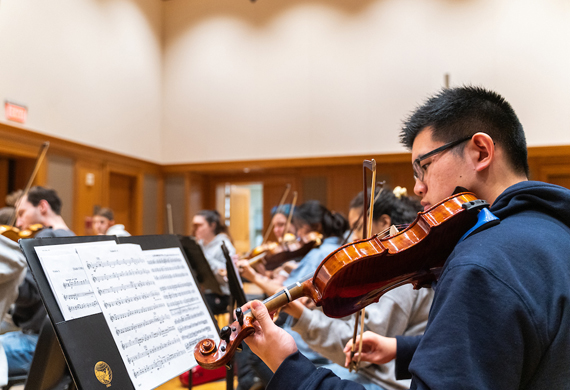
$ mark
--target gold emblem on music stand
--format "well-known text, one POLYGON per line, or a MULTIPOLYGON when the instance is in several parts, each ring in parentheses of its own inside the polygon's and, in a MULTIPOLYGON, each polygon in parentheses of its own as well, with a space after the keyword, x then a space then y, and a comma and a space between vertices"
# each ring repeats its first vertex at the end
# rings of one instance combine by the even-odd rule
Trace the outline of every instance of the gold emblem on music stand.
POLYGON ((98 380, 103 384, 109 387, 111 386, 112 376, 112 371, 109 365, 102 361, 98 361, 100 362, 97 362, 94 368, 95 375, 98 380))

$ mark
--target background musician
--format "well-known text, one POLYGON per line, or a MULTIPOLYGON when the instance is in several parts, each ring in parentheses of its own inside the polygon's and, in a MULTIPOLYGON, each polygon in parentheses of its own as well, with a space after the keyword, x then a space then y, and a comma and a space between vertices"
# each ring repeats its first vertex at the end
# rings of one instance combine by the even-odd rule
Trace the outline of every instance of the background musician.
MULTIPOLYGON (((452 194, 456 186, 467 188, 491 204, 490 211, 500 219, 500 223, 471 235, 459 242, 447 260, 438 282, 429 321, 424 335, 414 339, 398 337, 386 343, 367 343, 366 353, 381 359, 397 358, 397 373, 412 375, 412 389, 565 389, 570 379, 570 304, 570 261, 570 191, 554 185, 529 181, 526 145, 523 129, 513 109, 500 95, 482 88, 463 87, 443 90, 417 109, 406 122, 400 139, 411 150, 416 182, 414 189, 426 210, 452 194)), ((246 339, 253 351, 259 354, 275 373, 269 388, 340 388, 357 386, 352 382, 341 382, 328 370, 316 370, 297 350, 292 338, 271 323, 264 305, 255 301, 250 305, 260 325, 255 334, 246 339)))
POLYGON ((272 217, 273 231, 275 238, 280 242, 286 234, 295 234, 295 226, 291 223, 287 227, 287 222, 291 209, 291 205, 286 204, 281 207, 282 208, 276 207, 272 209, 272 217))
MULTIPOLYGON (((43 303, 32 274, 28 271, 18 290, 18 296, 12 314, 13 322, 22 329, 0 335, 0 340, 6 353, 10 375, 22 375, 27 373, 32 360, 41 327, 47 315, 43 303)), ((61 215, 62 203, 55 190, 37 186, 31 188, 19 201, 17 205, 17 218, 16 225, 20 230, 24 230, 35 224, 40 224, 45 227, 34 236, 37 237, 63 237, 76 235, 68 228, 61 215)))
POLYGON ((228 234, 227 226, 222 222, 220 214, 215 210, 201 210, 193 217, 193 235, 197 238, 199 243, 202 247, 204 255, 210 266, 217 280, 224 295, 219 295, 209 291, 205 292, 206 301, 215 315, 227 312, 227 307, 229 303, 229 288, 226 276, 226 261, 220 245, 224 242, 231 256, 235 254, 235 249, 228 234))
POLYGON ((125 226, 122 224, 116 224, 114 217, 114 212, 109 208, 97 208, 94 213, 92 219, 92 223, 94 234, 99 235, 131 236, 125 229, 125 226))

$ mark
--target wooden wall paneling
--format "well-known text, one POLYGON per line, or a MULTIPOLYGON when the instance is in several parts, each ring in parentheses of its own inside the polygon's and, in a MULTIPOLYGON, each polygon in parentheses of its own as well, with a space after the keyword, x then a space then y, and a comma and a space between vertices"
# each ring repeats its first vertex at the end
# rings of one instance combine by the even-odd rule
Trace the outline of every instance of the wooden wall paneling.
POLYGON ((540 166, 539 175, 539 180, 550 183, 562 186, 566 188, 570 189, 570 164, 545 164, 540 166))
POLYGON ((109 174, 109 200, 106 206, 111 208, 114 212, 115 222, 125 225, 125 229, 135 236, 137 233, 136 218, 137 206, 136 202, 137 194, 137 183, 136 176, 127 175, 111 171, 109 174))
MULTIPOLYGON (((15 163, 14 166, 14 170, 12 174, 14 175, 14 189, 24 189, 26 186, 32 173, 36 161, 32 158, 19 157, 14 159, 15 163)), ((37 179, 35 181, 35 183, 39 183, 37 179)))
POLYGON ((163 195, 163 182, 161 178, 151 174, 145 174, 143 178, 143 188, 142 193, 143 195, 142 234, 146 235, 153 234, 163 234, 163 222, 164 214, 162 213, 163 195))
MULTIPOLYGON (((166 205, 170 203, 172 210, 173 224, 174 230, 174 234, 185 234, 187 226, 187 222, 185 218, 186 213, 185 208, 186 203, 185 190, 185 175, 176 174, 178 175, 169 175, 165 177, 164 184, 164 200, 163 209, 166 210, 166 205)), ((165 211, 164 216, 165 233, 168 233, 167 213, 165 211)))
POLYGON ((190 235, 192 234, 192 222, 193 218, 199 211, 210 207, 205 206, 207 193, 206 186, 206 181, 203 175, 191 172, 187 174, 187 192, 188 196, 187 201, 186 224, 185 223, 186 229, 185 234, 190 235))
POLYGON ((144 173, 140 172, 135 176, 135 188, 133 210, 134 213, 133 218, 134 228, 132 229, 133 235, 143 235, 143 226, 144 204, 144 173))
POLYGON ((411 162, 407 162, 403 163, 394 163, 382 164, 378 166, 378 180, 385 180, 388 188, 392 190, 397 186, 404 187, 408 190, 408 196, 414 196, 413 188, 415 184, 411 162))
POLYGON ((9 192, 9 161, 7 157, 0 157, 0 207, 5 207, 6 205, 5 200, 6 196, 9 192))
POLYGON ((72 226, 69 227, 78 235, 92 234, 90 226, 86 226, 92 215, 93 211, 95 205, 103 206, 103 166, 87 161, 77 161, 75 166, 74 201, 73 213, 74 215, 72 226), (92 184, 87 182, 87 174, 93 175, 93 180, 92 184))
POLYGON ((75 182, 74 178, 75 168, 75 161, 71 158, 66 157, 55 154, 49 154, 49 151, 44 162, 47 174, 45 185, 55 190, 62 202, 62 208, 61 215, 66 222, 70 227, 74 220, 74 190, 75 182))
POLYGON ((331 174, 329 178, 328 197, 329 201, 327 207, 332 211, 338 212, 347 217, 350 201, 363 189, 362 176, 362 166, 356 165, 351 166, 343 166, 331 169, 331 174))
POLYGON ((107 177, 104 190, 105 198, 104 206, 111 208, 115 214, 115 219, 117 223, 124 224, 127 231, 134 235, 141 235, 143 231, 144 193, 144 175, 143 171, 140 167, 124 164, 108 163, 105 167, 105 173, 107 177))

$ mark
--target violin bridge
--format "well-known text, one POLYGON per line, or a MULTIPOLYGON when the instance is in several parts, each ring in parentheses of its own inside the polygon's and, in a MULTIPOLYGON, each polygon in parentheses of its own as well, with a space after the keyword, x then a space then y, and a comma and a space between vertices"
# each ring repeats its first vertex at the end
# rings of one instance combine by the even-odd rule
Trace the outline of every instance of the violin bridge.
POLYGON ((395 225, 392 225, 390 228, 390 236, 393 236, 400 232, 399 231, 395 225))

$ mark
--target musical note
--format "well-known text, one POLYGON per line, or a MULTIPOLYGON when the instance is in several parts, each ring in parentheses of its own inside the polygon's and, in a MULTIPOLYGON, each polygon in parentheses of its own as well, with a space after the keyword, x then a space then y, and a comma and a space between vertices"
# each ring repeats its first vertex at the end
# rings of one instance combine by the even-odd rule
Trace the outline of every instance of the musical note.
POLYGON ((147 373, 154 369, 160 370, 165 364, 177 358, 186 354, 184 351, 179 351, 168 355, 163 358, 153 360, 151 364, 146 365, 142 368, 134 371, 134 377, 137 378, 143 374, 147 373))
POLYGON ((160 303, 147 307, 143 307, 139 309, 129 310, 126 312, 116 314, 112 314, 109 316, 112 322, 130 317, 131 316, 139 314, 146 313, 150 311, 153 311, 159 308, 165 307, 165 303, 160 303))
POLYGON ((64 289, 71 288, 73 288, 77 286, 89 285, 89 281, 86 279, 82 279, 84 280, 73 280, 68 282, 64 282, 63 285, 64 289))
POLYGON ((110 287, 103 289, 97 289, 99 295, 104 295, 110 293, 117 293, 117 292, 126 290, 131 289, 136 289, 155 285, 155 281, 138 282, 136 283, 131 281, 129 284, 122 284, 119 286, 110 287))
POLYGON ((144 351, 145 352, 140 352, 132 356, 127 356, 127 361, 131 364, 144 357, 150 356, 158 352, 163 350, 168 347, 179 343, 179 339, 177 337, 167 341, 163 343, 158 344, 151 348, 144 351))
POLYGON ((139 265, 146 262, 141 258, 120 259, 112 260, 103 260, 98 257, 96 261, 90 261, 86 262, 87 268, 91 270, 96 270, 99 268, 104 268, 108 267, 113 268, 121 266, 134 266, 139 265))
POLYGON ((150 274, 150 271, 145 269, 133 269, 135 270, 131 270, 119 272, 115 272, 111 274, 107 274, 99 276, 94 276, 93 279, 94 282, 102 282, 107 280, 124 278, 126 277, 135 276, 146 275, 150 274))
POLYGON ((78 300, 83 297, 90 296, 92 296, 94 300, 95 298, 94 293, 90 291, 89 292, 85 292, 72 294, 68 295, 64 294, 63 296, 65 300, 78 300))
POLYGON ((159 337, 163 337, 167 335, 171 332, 177 330, 173 327, 168 327, 168 328, 149 333, 139 337, 136 337, 126 342, 121 342, 121 347, 122 345, 123 350, 135 345, 139 345, 149 340, 154 339, 159 337))
POLYGON ((166 286, 161 287, 160 289, 161 291, 165 291, 171 289, 176 289, 186 287, 191 287, 195 286, 195 283, 189 282, 185 283, 183 283, 166 286))
POLYGON ((95 302, 79 304, 74 306, 68 306, 69 311, 72 312, 78 310, 86 309, 96 307, 98 306, 98 302, 97 301, 93 301, 95 302))
POLYGON ((160 293, 156 292, 153 292, 149 293, 145 293, 137 295, 133 297, 131 297, 121 298, 113 301, 105 302, 104 305, 105 308, 110 308, 116 306, 120 306, 125 304, 129 304, 135 302, 147 300, 147 299, 155 297, 160 297, 160 293))
POLYGON ((187 276, 187 273, 177 273, 175 274, 168 274, 157 276, 154 277, 154 279, 158 281, 167 279, 182 278, 183 278, 187 276))

